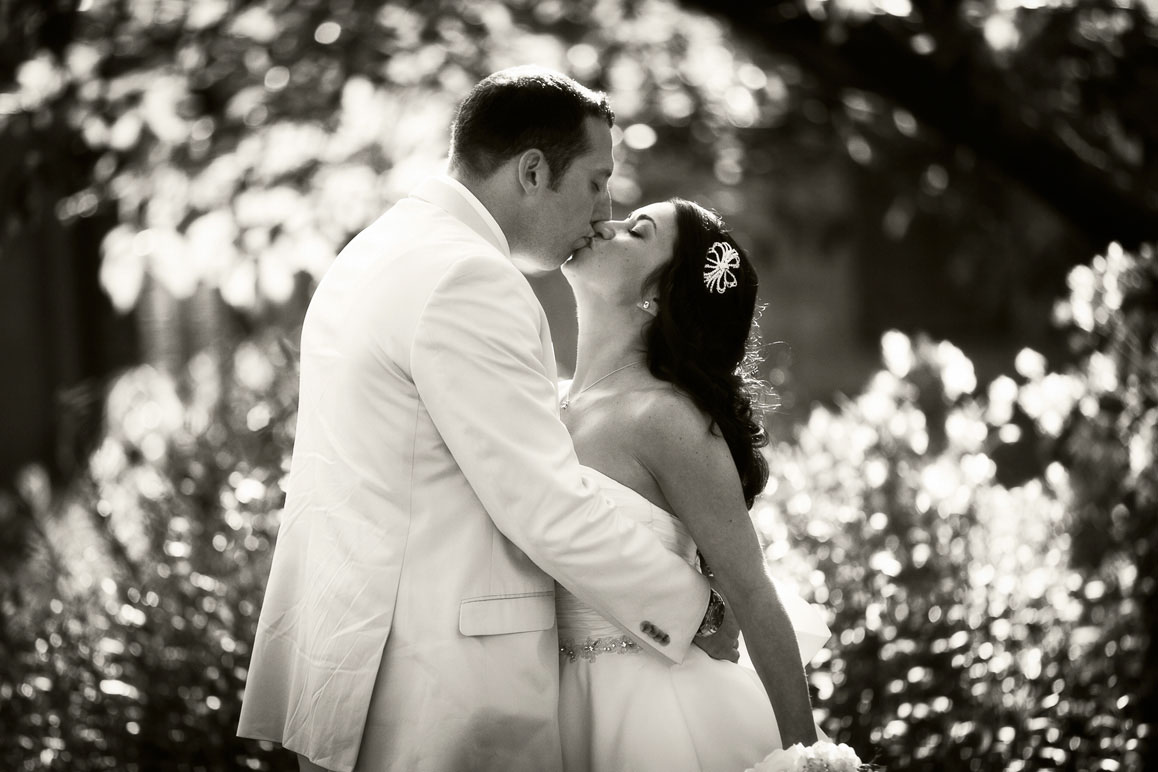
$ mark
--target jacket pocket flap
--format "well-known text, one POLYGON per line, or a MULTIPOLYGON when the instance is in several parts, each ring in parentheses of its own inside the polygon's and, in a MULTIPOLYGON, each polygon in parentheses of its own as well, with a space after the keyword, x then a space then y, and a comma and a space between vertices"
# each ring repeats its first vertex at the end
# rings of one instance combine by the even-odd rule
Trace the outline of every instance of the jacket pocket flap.
POLYGON ((460 605, 459 629, 462 634, 469 636, 481 636, 525 632, 550 629, 555 623, 554 591, 546 591, 514 595, 486 596, 463 600, 460 605))

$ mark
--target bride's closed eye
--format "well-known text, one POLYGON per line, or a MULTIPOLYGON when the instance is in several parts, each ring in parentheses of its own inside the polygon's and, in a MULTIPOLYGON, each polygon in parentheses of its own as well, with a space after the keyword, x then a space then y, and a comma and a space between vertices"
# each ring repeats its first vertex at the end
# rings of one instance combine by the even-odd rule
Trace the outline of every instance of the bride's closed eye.
POLYGON ((648 215, 638 215, 633 217, 634 221, 628 231, 630 235, 636 238, 643 239, 647 238, 647 230, 641 227, 642 223, 646 222, 651 223, 654 230, 655 226, 654 222, 648 215))

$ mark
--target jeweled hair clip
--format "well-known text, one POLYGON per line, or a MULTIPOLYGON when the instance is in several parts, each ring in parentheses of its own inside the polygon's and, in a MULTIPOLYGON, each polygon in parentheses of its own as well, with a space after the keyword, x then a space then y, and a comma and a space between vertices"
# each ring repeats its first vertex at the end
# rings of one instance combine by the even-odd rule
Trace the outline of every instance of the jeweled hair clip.
POLYGON ((731 270, 739 268, 740 264, 739 254, 733 246, 726 242, 718 241, 711 245, 707 254, 704 275, 705 284, 709 291, 714 291, 722 295, 727 289, 737 286, 738 281, 731 270))

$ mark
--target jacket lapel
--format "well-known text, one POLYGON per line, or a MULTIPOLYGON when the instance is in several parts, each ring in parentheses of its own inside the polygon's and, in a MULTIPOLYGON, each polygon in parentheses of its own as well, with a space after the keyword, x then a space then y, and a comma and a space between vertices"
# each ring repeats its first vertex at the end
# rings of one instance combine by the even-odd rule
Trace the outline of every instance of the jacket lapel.
MULTIPOLYGON (((412 197, 424 201, 440 208, 469 227, 478 235, 492 245, 503 255, 510 259, 509 246, 500 239, 493 228, 465 198, 463 193, 445 179, 440 177, 430 177, 425 180, 411 193, 412 197)), ((548 320, 540 305, 540 330, 542 346, 543 363, 548 377, 553 382, 557 382, 557 367, 548 320)))

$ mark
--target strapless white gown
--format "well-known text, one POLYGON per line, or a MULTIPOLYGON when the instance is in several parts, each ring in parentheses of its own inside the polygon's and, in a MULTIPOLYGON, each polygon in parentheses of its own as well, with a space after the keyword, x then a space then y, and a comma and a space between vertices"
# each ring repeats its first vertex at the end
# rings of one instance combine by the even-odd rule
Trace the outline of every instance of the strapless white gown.
MULTIPOLYGON (((740 664, 715 660, 693 645, 683 663, 677 666, 639 647, 617 627, 560 586, 556 586, 556 605, 560 645, 560 726, 565 772, 742 772, 782 745, 773 709, 755 670, 740 664)), ((651 528, 667 548, 694 564, 697 547, 681 522, 633 490, 592 468, 583 469, 618 509, 651 528)), ((779 592, 797 633, 803 661, 809 662, 830 635, 819 613, 797 596, 779 592)))

